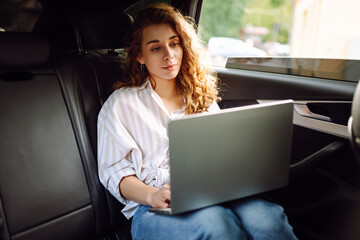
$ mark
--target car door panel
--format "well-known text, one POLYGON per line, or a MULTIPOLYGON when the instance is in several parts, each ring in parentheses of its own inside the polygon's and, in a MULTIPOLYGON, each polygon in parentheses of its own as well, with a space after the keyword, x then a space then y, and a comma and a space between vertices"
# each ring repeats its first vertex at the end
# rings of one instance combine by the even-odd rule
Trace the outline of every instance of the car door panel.
POLYGON ((347 120, 350 115, 351 103, 357 83, 355 82, 326 79, 235 69, 215 68, 222 86, 220 107, 225 108, 277 100, 294 99, 294 121, 291 161, 291 173, 289 185, 285 188, 264 195, 268 198, 279 203, 285 207, 296 234, 302 239, 352 239, 357 236, 358 232, 352 223, 357 221, 360 198, 360 171, 348 141, 347 120))
POLYGON ((290 98, 296 100, 338 100, 351 101, 355 90, 356 83, 354 82, 332 80, 281 74, 245 70, 218 68, 214 68, 218 75, 220 82, 226 90, 226 94, 223 95, 224 100, 244 99, 243 100, 256 98, 259 99, 285 99, 290 98))

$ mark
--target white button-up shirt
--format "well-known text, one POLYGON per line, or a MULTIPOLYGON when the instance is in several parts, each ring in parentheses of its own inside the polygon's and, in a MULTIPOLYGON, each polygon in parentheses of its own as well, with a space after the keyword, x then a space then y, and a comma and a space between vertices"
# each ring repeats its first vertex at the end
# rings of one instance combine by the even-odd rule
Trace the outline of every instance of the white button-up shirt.
MULTIPOLYGON (((181 109, 175 111, 169 114, 163 102, 160 97, 153 89, 149 80, 140 87, 127 87, 116 90, 108 99, 103 106, 98 117, 98 168, 100 180, 105 187, 125 206, 122 211, 128 219, 132 217, 140 204, 125 198, 120 194, 119 188, 119 184, 122 178, 130 175, 134 175, 146 184, 152 186, 159 188, 170 181, 169 170, 169 142, 167 130, 167 125, 169 120, 179 118, 185 115, 185 106, 181 109)), ((219 110, 218 104, 214 103, 208 110, 213 111, 219 110)))

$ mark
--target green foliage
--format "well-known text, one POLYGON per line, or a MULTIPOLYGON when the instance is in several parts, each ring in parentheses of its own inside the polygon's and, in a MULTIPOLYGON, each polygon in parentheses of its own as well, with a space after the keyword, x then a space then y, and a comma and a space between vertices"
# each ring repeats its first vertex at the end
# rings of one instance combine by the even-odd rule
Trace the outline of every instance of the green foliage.
POLYGON ((242 18, 246 4, 252 0, 227 0, 223 1, 219 0, 204 0, 200 21, 199 27, 199 31, 204 41, 207 42, 209 38, 214 36, 233 37, 239 37, 239 27, 242 23, 242 18))
POLYGON ((256 27, 265 27, 269 30, 269 34, 263 37, 263 41, 277 41, 281 43, 288 43, 289 39, 289 32, 291 28, 291 24, 292 4, 291 0, 204 0, 201 15, 199 27, 199 32, 205 42, 208 42, 210 37, 230 37, 239 38, 240 29, 249 24, 256 27))
POLYGON ((276 41, 282 43, 288 43, 289 39, 289 32, 291 29, 292 5, 291 0, 253 0, 248 4, 243 17, 243 23, 245 27, 248 23, 254 26, 262 26, 268 28, 269 34, 263 37, 263 41, 276 41))
POLYGON ((276 7, 280 7, 284 4, 285 0, 270 0, 270 2, 272 6, 278 8, 276 7))

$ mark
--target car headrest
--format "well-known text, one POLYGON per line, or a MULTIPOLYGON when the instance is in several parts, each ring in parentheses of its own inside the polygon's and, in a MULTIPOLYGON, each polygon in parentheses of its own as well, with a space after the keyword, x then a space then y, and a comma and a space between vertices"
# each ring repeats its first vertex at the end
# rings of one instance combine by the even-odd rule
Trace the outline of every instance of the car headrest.
POLYGON ((126 44, 125 38, 131 28, 132 20, 130 16, 118 9, 104 10, 98 9, 100 10, 85 10, 73 12, 70 13, 70 20, 76 27, 81 36, 82 46, 86 49, 115 49, 124 48, 126 44))
POLYGON ((0 32, 0 68, 24 68, 37 66, 45 64, 49 60, 50 52, 50 45, 48 41, 44 38, 35 34, 26 32, 0 32))

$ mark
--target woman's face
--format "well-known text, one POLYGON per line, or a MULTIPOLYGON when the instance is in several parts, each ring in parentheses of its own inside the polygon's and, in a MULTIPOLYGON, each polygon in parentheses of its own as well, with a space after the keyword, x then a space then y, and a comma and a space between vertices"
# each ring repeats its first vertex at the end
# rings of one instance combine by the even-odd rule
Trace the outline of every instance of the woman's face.
POLYGON ((145 64, 151 77, 157 82, 160 81, 175 80, 179 72, 182 63, 183 51, 178 34, 169 24, 156 24, 147 27, 143 29, 142 34, 141 52, 137 58, 138 62, 141 64, 145 64))

